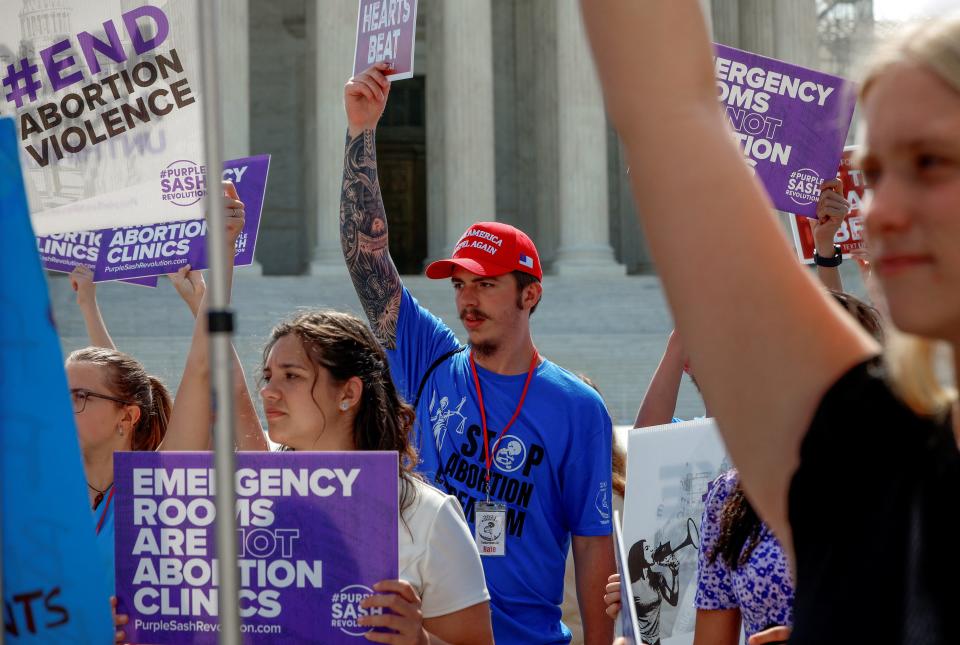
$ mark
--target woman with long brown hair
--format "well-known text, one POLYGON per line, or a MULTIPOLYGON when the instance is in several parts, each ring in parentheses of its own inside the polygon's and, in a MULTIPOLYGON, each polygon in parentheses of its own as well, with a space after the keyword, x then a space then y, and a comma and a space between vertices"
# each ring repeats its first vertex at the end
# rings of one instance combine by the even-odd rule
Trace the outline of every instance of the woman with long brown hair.
MULTIPOLYGON (((488 595, 479 556, 458 502, 424 483, 413 471, 418 457, 408 438, 414 419, 413 409, 400 398, 392 380, 384 351, 366 324, 351 314, 320 310, 300 313, 274 327, 262 355, 260 392, 269 438, 285 450, 324 451, 384 450, 398 452, 400 489, 399 579, 382 581, 375 586, 376 593, 363 601, 363 607, 386 607, 391 611, 359 618, 360 625, 386 628, 392 632, 369 631, 365 638, 378 642, 487 645, 493 642, 488 595)), ((177 408, 171 426, 204 442, 209 436, 209 370, 205 325, 198 323, 178 395, 177 408)), ((251 397, 242 379, 237 378, 238 432, 243 436, 263 435, 258 416, 242 412, 253 407, 251 397)))

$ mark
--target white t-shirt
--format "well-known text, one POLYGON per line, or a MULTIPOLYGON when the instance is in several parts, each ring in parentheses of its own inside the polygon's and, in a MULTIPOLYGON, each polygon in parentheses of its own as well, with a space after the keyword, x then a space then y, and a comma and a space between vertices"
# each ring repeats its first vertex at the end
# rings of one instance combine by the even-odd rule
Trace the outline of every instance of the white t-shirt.
POLYGON ((460 505, 455 497, 444 494, 425 483, 415 480, 416 499, 402 515, 407 523, 401 522, 399 528, 399 578, 410 583, 421 597, 421 609, 424 619, 445 615, 490 600, 479 554, 460 505))

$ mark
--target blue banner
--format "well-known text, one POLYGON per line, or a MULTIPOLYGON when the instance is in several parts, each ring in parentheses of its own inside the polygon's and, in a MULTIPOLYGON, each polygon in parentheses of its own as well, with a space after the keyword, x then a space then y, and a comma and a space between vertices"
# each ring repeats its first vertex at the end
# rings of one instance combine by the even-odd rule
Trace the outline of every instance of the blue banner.
POLYGON ((2 491, 3 587, 5 637, 8 642, 63 642, 108 643, 113 641, 109 604, 109 582, 111 575, 95 543, 95 527, 88 499, 59 340, 53 323, 48 293, 30 221, 17 147, 18 141, 12 118, 0 119, 0 309, 0 472, 2 491))

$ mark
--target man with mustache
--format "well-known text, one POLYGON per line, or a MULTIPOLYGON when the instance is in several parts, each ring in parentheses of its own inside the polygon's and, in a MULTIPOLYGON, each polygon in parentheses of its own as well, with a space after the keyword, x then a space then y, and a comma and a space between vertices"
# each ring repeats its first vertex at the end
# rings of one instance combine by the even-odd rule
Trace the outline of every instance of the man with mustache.
POLYGON ((566 644, 571 635, 560 619, 566 554, 572 540, 585 643, 606 645, 612 641, 612 624, 604 615, 603 594, 607 576, 614 571, 610 517, 597 509, 610 506, 612 424, 601 398, 574 375, 539 355, 531 337, 530 318, 542 297, 542 270, 535 245, 524 232, 501 222, 477 222, 464 233, 449 259, 432 263, 425 272, 429 278, 451 280, 460 319, 468 334, 469 346, 462 349, 450 328, 420 305, 404 287, 389 253, 386 218, 377 175, 375 130, 390 91, 382 63, 349 80, 344 89, 348 128, 341 199, 341 241, 347 266, 372 328, 387 350, 392 374, 402 394, 416 407, 418 421, 438 416, 435 401, 465 401, 458 410, 466 421, 437 441, 430 423, 417 422, 415 439, 420 453, 419 470, 432 485, 458 498, 477 541, 490 594, 495 639, 500 645, 566 644), (504 527, 496 535, 476 529, 490 522, 504 527), (598 495, 606 495, 605 505, 596 504, 598 495))

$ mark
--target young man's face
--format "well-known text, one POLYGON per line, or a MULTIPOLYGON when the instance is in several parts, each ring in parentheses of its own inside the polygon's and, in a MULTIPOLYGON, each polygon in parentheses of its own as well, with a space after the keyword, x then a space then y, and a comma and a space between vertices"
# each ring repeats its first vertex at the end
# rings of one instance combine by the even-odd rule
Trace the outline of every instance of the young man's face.
POLYGON ((529 307, 525 303, 514 275, 509 274, 493 277, 480 276, 458 267, 453 272, 451 280, 456 296, 456 305, 459 316, 468 334, 471 345, 481 356, 494 354, 511 334, 525 333, 521 322, 529 316, 529 307))

